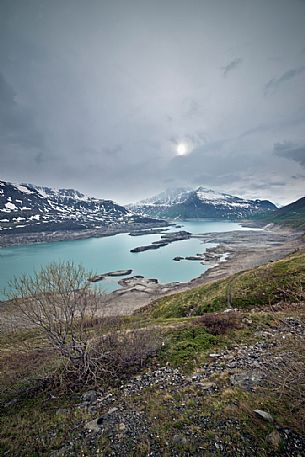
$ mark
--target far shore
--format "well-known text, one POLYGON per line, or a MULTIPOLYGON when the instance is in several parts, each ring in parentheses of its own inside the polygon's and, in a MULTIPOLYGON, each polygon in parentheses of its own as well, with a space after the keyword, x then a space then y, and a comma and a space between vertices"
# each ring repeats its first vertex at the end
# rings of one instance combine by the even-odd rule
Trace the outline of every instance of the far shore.
POLYGON ((110 226, 101 228, 78 230, 56 231, 49 231, 33 233, 6 233, 4 234, 0 233, 0 248, 3 247, 38 244, 62 241, 68 241, 111 236, 123 233, 142 231, 160 228, 164 229, 172 224, 166 221, 161 221, 158 223, 143 223, 125 224, 118 226, 110 226))

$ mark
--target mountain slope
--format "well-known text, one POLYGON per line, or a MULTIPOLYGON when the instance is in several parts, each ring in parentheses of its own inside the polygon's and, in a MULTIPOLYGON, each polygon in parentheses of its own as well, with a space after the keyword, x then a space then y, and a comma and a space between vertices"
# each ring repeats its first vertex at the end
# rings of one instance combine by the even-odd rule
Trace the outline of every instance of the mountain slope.
POLYGON ((236 219, 244 218, 254 214, 263 213, 276 210, 276 206, 272 203, 266 200, 249 200, 223 193, 219 193, 203 187, 199 187, 195 190, 182 188, 176 189, 171 189, 158 195, 128 206, 133 211, 139 214, 148 215, 152 217, 182 218, 213 218, 236 219))
POLYGON ((0 227, 1 233, 10 232, 34 232, 58 230, 78 230, 90 228, 98 228, 136 222, 144 223, 154 221, 134 214, 124 207, 117 204, 110 200, 104 200, 86 196, 79 192, 72 189, 61 189, 57 190, 46 187, 41 187, 28 184, 17 185, 4 181, 0 181, 0 227))
POLYGON ((274 213, 266 215, 261 219, 267 222, 272 223, 287 225, 300 229, 305 229, 305 197, 303 197, 298 200, 287 205, 281 208, 276 210, 274 213))
POLYGON ((205 284, 187 291, 164 297, 140 309, 137 313, 151 316, 155 318, 177 318, 200 315, 210 312, 220 311, 228 308, 228 293, 230 297, 232 308, 244 309, 274 304, 281 301, 300 302, 304 299, 305 271, 305 251, 303 250, 282 259, 257 267, 253 269, 239 272, 227 278, 205 284))

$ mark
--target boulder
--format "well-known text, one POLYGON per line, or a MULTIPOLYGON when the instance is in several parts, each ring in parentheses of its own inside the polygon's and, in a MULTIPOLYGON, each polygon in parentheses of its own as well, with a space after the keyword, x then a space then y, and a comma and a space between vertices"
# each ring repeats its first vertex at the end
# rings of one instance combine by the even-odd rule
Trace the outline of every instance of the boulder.
POLYGON ((95 419, 86 423, 84 427, 90 432, 93 432, 98 433, 100 430, 100 426, 97 419, 95 419))
POLYGON ((85 392, 82 397, 84 402, 92 403, 96 401, 97 399, 97 392, 94 390, 90 390, 86 392, 85 392))
POLYGON ((184 258, 187 260, 194 261, 202 261, 204 258, 201 256, 188 256, 184 258))
POLYGON ((261 410, 254 410, 255 414, 261 418, 269 422, 273 422, 273 418, 268 412, 261 410))
POLYGON ((127 269, 129 270, 121 270, 110 272, 105 273, 100 275, 93 276, 89 278, 88 279, 89 282, 96 282, 104 280, 107 277, 117 277, 130 275, 132 273, 132 269, 127 269))
POLYGON ((271 445, 274 449, 274 450, 278 450, 280 446, 281 441, 281 437, 279 432, 275 429, 266 437, 266 439, 267 443, 271 445))

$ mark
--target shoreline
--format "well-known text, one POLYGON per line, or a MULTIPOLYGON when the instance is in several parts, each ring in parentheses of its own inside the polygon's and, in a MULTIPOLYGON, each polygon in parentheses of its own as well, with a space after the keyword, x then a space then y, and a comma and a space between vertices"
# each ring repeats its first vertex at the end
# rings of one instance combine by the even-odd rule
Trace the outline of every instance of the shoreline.
POLYGON ((15 233, 9 234, 0 234, 0 249, 6 247, 21 246, 41 244, 63 241, 71 241, 84 239, 105 237, 114 236, 118 234, 125 233, 148 230, 151 229, 164 229, 172 224, 169 222, 165 221, 157 224, 151 223, 142 223, 126 224, 116 227, 110 227, 94 229, 89 229, 70 231, 62 231, 21 233, 19 234, 15 233))
MULTIPOLYGON (((36 232, 8 233, 0 233, 0 248, 43 244, 62 241, 69 241, 93 238, 99 238, 113 236, 123 233, 130 233, 130 235, 135 237, 143 235, 146 230, 153 231, 150 233, 163 233, 163 230, 171 226, 175 226, 178 229, 183 227, 183 221, 179 220, 172 219, 168 220, 160 220, 159 224, 153 223, 141 223, 123 224, 119 226, 101 228, 77 230, 61 230, 36 232)), ((232 221, 240 224, 243 228, 247 227, 252 228, 263 228, 261 223, 244 220, 235 220, 237 221, 232 221)), ((198 235, 192 235, 195 239, 198 235)))
POLYGON ((293 229, 274 226, 269 226, 259 231, 247 230, 193 235, 193 237, 200 239, 205 243, 217 244, 208 251, 212 253, 226 255, 222 260, 208 262, 209 268, 199 276, 187 282, 171 283, 163 284, 158 282, 153 284, 147 277, 139 280, 131 278, 131 282, 124 280, 122 288, 106 295, 103 305, 103 314, 108 316, 121 315, 130 315, 139 309, 146 306, 160 298, 177 293, 186 291, 205 284, 226 278, 236 273, 254 268, 261 265, 281 259, 293 253, 305 248, 305 244, 303 238, 304 234, 293 229))
MULTIPOLYGON (((199 286, 225 278, 239 272, 247 270, 279 259, 305 248, 304 233, 293 229, 270 225, 260 230, 240 230, 225 232, 215 232, 191 235, 192 237, 201 240, 203 244, 209 244, 213 246, 208 248, 209 260, 202 262, 208 265, 208 269, 199 276, 185 282, 160 283, 155 279, 139 277, 126 278, 120 283, 122 287, 104 295, 101 303, 99 315, 104 316, 130 315, 139 309, 162 297, 189 290, 199 286)), ((94 236, 110 236, 120 233, 132 232, 131 227, 126 227, 122 230, 100 233, 94 236)), ((92 237, 92 233, 82 233, 81 239, 92 237)), ((181 260, 188 263, 194 260, 181 260)), ((0 305, 5 305, 6 301, 2 301, 0 305)))

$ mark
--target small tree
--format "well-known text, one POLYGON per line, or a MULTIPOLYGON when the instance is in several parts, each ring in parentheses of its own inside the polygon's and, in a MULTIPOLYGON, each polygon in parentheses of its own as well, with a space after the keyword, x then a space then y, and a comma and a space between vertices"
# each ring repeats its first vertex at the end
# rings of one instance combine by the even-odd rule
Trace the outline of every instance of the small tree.
POLYGON ((51 345, 61 357, 67 361, 64 368, 64 372, 59 371, 60 379, 64 380, 65 384, 73 388, 90 384, 98 384, 105 382, 114 382, 142 367, 146 361, 155 355, 161 345, 161 340, 156 329, 124 328, 123 321, 118 317, 105 317, 103 311, 103 294, 97 289, 91 289, 87 278, 91 275, 81 267, 68 262, 50 264, 32 275, 23 275, 10 281, 8 295, 15 307, 16 311, 23 316, 30 325, 40 329, 51 345))
POLYGON ((90 288, 90 284, 87 279, 89 275, 82 266, 77 266, 71 262, 51 263, 32 275, 23 275, 15 278, 9 282, 8 298, 12 301, 16 309, 27 321, 31 325, 39 328, 47 338, 53 348, 62 356, 71 363, 74 368, 85 375, 89 368, 89 348, 92 337, 92 328, 97 321, 97 310, 102 301, 103 294, 98 290, 90 288))

